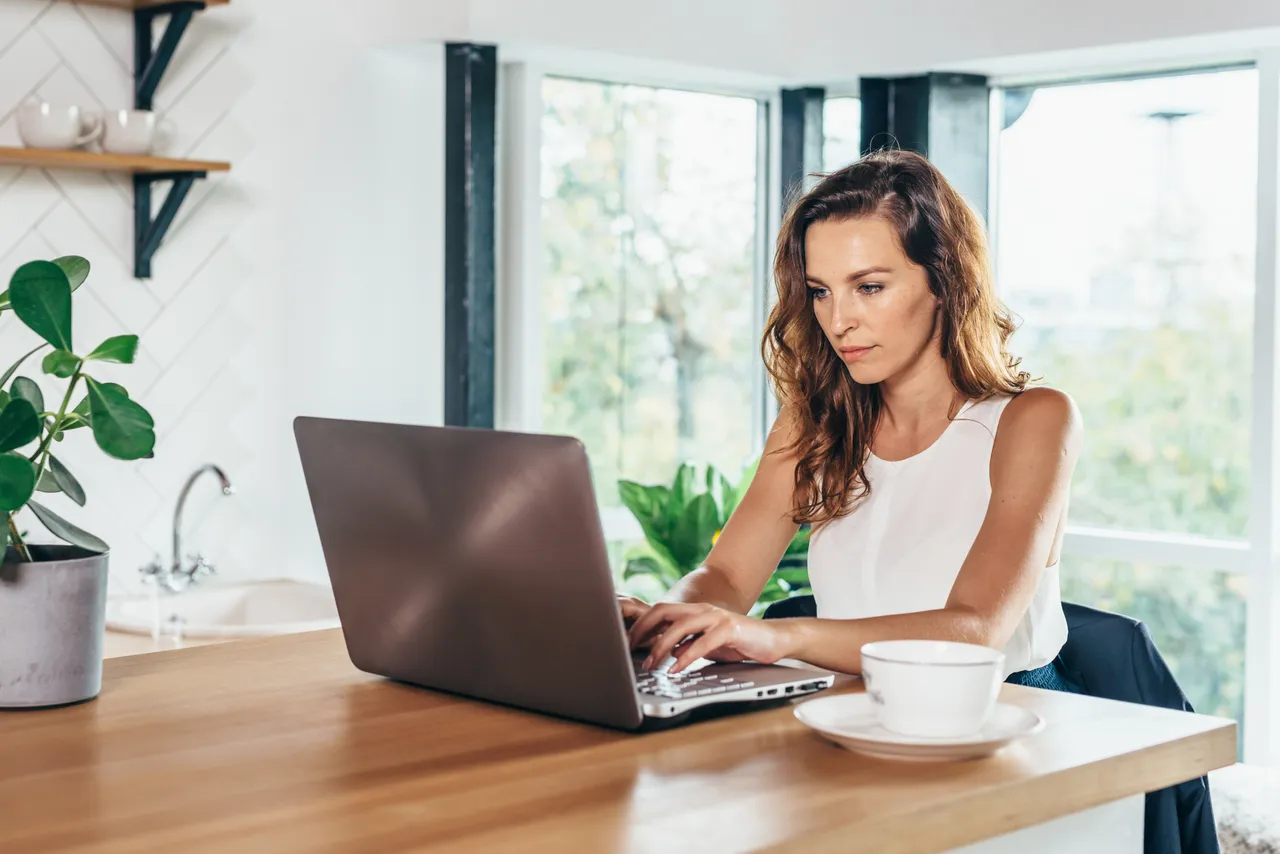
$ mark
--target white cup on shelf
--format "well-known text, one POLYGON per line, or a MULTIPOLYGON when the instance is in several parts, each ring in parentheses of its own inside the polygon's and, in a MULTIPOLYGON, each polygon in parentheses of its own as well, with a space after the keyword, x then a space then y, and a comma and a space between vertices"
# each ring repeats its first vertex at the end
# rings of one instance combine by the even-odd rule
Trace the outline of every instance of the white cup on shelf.
POLYGON ((167 120, 161 121, 153 111, 143 110, 120 109, 104 111, 102 115, 103 132, 101 143, 104 152, 126 155, 150 155, 155 151, 160 140, 173 133, 174 125, 167 120))
POLYGON ((57 105, 38 99, 30 99, 19 106, 17 112, 17 124, 19 137, 25 147, 64 150, 82 147, 98 138, 102 134, 103 124, 101 118, 90 113, 75 105, 57 105))
POLYGON ((899 640, 868 643, 862 647, 863 679, 881 727, 901 735, 929 738, 965 738, 980 732, 994 710, 1003 680, 1004 656, 1000 650, 974 644, 921 640, 899 640))

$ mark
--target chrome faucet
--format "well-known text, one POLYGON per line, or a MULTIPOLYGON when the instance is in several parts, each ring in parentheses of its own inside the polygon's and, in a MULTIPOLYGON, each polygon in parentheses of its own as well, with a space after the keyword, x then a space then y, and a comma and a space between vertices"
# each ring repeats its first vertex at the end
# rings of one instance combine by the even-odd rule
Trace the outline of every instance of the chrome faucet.
POLYGON ((172 539, 172 560, 168 567, 162 566, 157 558, 139 570, 144 577, 155 582, 157 586, 175 594, 195 583, 201 578, 216 571, 214 566, 201 554, 188 555, 186 566, 182 561, 181 538, 181 524, 184 506, 192 486, 205 472, 211 472, 219 478, 223 495, 232 495, 235 490, 229 479, 219 466, 208 464, 196 470, 187 480, 180 493, 173 518, 172 539))

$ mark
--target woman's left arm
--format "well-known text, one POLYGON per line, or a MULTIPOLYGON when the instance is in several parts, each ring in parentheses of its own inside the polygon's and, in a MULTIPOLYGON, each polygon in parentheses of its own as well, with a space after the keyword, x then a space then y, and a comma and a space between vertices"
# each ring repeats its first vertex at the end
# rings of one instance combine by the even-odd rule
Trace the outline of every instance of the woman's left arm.
MULTIPOLYGON (((679 627, 682 636, 699 635, 678 647, 673 673, 724 646, 759 662, 792 657, 832 671, 861 673, 861 646, 867 642, 896 639, 931 639, 969 642, 1000 648, 1008 641, 1031 601, 1041 575, 1055 549, 1072 476, 1082 441, 1082 425, 1078 411, 1069 396, 1052 389, 1038 388, 1023 392, 1006 406, 993 447, 990 466, 991 495, 987 513, 944 606, 937 610, 853 620, 806 618, 743 622, 749 618, 703 610, 700 614, 674 615, 670 628, 679 627)), ((681 640, 666 631, 651 647, 653 660, 658 660, 681 640)))

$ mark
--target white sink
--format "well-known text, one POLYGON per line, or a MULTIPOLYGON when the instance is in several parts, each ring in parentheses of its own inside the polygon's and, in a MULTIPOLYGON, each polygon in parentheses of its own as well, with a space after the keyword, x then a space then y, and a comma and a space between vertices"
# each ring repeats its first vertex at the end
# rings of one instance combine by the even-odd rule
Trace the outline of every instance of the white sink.
POLYGON ((291 580, 275 580, 237 584, 210 583, 206 586, 196 586, 177 594, 125 597, 108 600, 106 614, 107 630, 149 635, 171 635, 191 637, 244 637, 274 635, 339 627, 339 620, 331 590, 323 585, 291 580))

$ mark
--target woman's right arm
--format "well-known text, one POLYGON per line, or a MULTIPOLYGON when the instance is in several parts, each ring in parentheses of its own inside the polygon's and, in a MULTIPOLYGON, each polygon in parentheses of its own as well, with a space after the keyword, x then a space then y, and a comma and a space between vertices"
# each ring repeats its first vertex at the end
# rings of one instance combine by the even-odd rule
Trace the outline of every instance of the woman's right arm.
POLYGON ((794 495, 795 457, 787 450, 795 438, 794 421, 786 409, 779 415, 767 439, 762 459, 746 493, 733 512, 703 565, 683 578, 661 600, 666 602, 705 603, 743 614, 751 610, 799 527, 792 519, 794 495))

